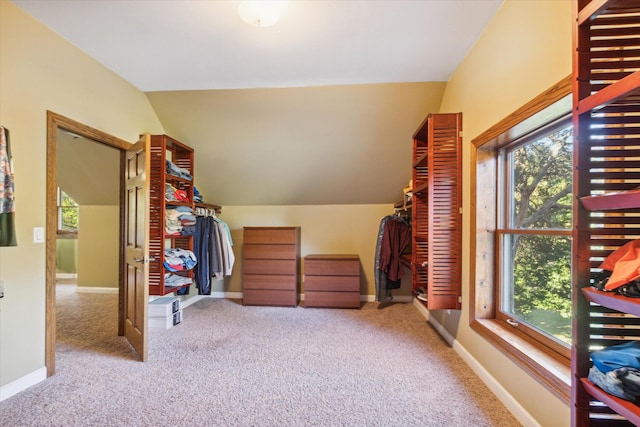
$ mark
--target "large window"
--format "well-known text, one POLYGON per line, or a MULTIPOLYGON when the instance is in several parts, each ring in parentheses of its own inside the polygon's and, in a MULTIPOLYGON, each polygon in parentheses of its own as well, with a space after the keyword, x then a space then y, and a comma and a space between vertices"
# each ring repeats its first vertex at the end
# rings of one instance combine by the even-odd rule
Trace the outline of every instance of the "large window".
POLYGON ((561 399, 570 402, 571 378, 570 374, 571 314, 571 247, 573 228, 572 210, 573 142, 571 120, 571 75, 567 77, 472 140, 471 154, 472 168, 471 215, 472 225, 470 279, 472 284, 470 292, 470 322, 472 328, 561 399))
POLYGON ((496 281, 499 312, 497 317, 558 352, 567 354, 571 340, 571 239, 572 217, 572 126, 569 120, 562 120, 558 123, 549 124, 519 140, 509 142, 498 150, 499 183, 497 241, 496 245, 499 270, 496 281))

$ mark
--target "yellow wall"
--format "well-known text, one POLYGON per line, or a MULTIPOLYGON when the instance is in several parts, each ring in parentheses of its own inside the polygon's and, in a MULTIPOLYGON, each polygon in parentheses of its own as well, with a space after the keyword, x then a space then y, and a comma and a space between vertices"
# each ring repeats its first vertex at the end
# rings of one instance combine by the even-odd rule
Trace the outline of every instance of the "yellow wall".
POLYGON ((79 223, 78 242, 77 287, 107 287, 118 288, 119 258, 119 217, 120 213, 119 206, 81 206, 79 210, 79 223))
MULTIPOLYGON (((233 292, 241 292, 242 252, 242 229, 246 226, 301 226, 301 257, 311 254, 359 254, 361 265, 361 294, 375 296, 374 260, 377 234, 381 218, 394 212, 392 205, 322 205, 302 206, 233 206, 223 207, 223 212, 220 218, 226 221, 231 230, 236 258, 233 275, 225 281, 224 290, 219 282, 214 285, 213 291, 223 290, 233 292)), ((407 271, 401 287, 393 292, 394 296, 411 296, 410 275, 407 271)))
POLYGON ((0 387, 30 374, 41 371, 44 366, 45 324, 45 245, 32 243, 32 228, 45 226, 46 164, 46 111, 50 110, 128 141, 135 142, 141 132, 162 133, 163 129, 144 94, 40 24, 9 1, 0 1, 0 123, 10 129, 15 171, 16 215, 18 247, 0 248, 0 280, 4 281, 5 297, 0 300, 0 387))
MULTIPOLYGON (((462 112, 464 133, 463 144, 463 203, 467 212, 470 205, 470 140, 539 94, 571 73, 571 1, 539 0, 533 1, 507 0, 502 6, 490 25, 448 82, 440 112, 462 112)), ((459 312, 435 312, 431 313, 488 372, 543 426, 565 426, 570 424, 569 407, 556 398, 481 337, 469 328, 469 288, 469 261, 470 257, 469 242, 474 237, 470 230, 470 217, 465 214, 463 232, 463 310, 459 312)))
MULTIPOLYGON (((45 303, 45 245, 31 243, 32 228, 45 226, 46 110, 51 110, 129 141, 135 141, 141 132, 162 133, 163 129, 145 95, 35 21, 10 2, 0 1, 0 123, 11 130, 15 168, 18 248, 0 248, 0 280, 4 280, 5 296, 0 302, 0 387, 43 368, 44 363, 45 303)), ((483 35, 447 85, 441 112, 463 112, 464 132, 464 205, 467 210, 470 201, 469 144, 474 137, 571 72, 570 32, 571 26, 571 2, 567 0, 507 0, 483 35)), ((391 205, 354 205, 304 206, 224 206, 222 216, 231 226, 236 244, 241 244, 241 227, 255 225, 302 225, 302 255, 317 252, 347 252, 360 254, 368 294, 375 294, 372 268, 377 228, 380 218, 392 211, 391 205)), ((431 313, 540 424, 546 426, 569 425, 569 409, 469 328, 469 266, 470 218, 465 214, 463 234, 463 311, 431 313)), ((241 267, 238 262, 225 290, 238 291, 241 267)))
POLYGON ((56 269, 57 273, 73 274, 77 273, 77 238, 58 238, 56 241, 56 269))

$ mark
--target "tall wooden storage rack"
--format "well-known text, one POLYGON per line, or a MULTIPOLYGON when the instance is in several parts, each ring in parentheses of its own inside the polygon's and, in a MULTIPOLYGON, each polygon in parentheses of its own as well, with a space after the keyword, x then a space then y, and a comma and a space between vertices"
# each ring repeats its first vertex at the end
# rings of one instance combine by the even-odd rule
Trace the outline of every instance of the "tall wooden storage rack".
POLYGON ((427 309, 461 309, 461 242, 462 190, 461 147, 462 113, 452 114, 429 114, 413 136, 413 187, 412 214, 412 285, 414 293, 421 288, 427 293, 427 309))
POLYGON ((640 101, 640 0, 574 0, 574 39, 573 84, 574 103, 573 118, 575 139, 574 158, 574 194, 577 200, 574 206, 573 289, 572 402, 572 426, 591 426, 640 425, 640 406, 612 396, 588 381, 591 351, 640 337, 640 301, 596 290, 591 285, 603 259, 616 249, 633 239, 640 237, 640 192, 637 188, 640 180, 640 101))
MULTIPOLYGON (((194 152, 192 148, 166 135, 151 135, 150 168, 148 175, 150 190, 149 220, 150 224, 149 237, 149 295, 165 295, 176 291, 185 286, 175 287, 165 286, 164 275, 164 249, 170 247, 179 248, 193 251, 193 236, 165 236, 165 214, 167 205, 194 207, 193 179, 190 180, 172 175, 166 173, 166 160, 170 160, 177 166, 189 172, 192 177, 194 173, 194 152), (178 202, 165 202, 165 187, 167 183, 172 185, 177 189, 185 191, 188 201, 178 202)), ((193 270, 175 273, 193 278, 193 270)))

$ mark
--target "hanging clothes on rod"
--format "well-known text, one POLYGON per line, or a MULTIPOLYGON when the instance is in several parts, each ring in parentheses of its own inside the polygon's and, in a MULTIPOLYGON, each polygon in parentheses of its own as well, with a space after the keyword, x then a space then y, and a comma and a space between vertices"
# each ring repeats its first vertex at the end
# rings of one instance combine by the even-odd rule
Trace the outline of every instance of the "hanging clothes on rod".
POLYGON ((404 272, 401 262, 401 255, 411 240, 411 229, 407 219, 396 212, 395 214, 386 216, 381 219, 376 246, 375 263, 376 300, 382 302, 388 302, 393 299, 392 290, 400 288, 401 282, 404 272))
POLYGON ((232 247, 233 243, 228 225, 216 216, 215 210, 197 207, 194 212, 196 216, 196 221, 194 235, 194 251, 199 261, 195 268, 195 272, 196 286, 200 295, 211 295, 211 280, 214 278, 219 280, 231 275, 235 259, 232 247))
POLYGON ((14 180, 13 168, 9 136, 9 131, 7 128, 0 126, 0 246, 17 246, 15 226, 14 180))

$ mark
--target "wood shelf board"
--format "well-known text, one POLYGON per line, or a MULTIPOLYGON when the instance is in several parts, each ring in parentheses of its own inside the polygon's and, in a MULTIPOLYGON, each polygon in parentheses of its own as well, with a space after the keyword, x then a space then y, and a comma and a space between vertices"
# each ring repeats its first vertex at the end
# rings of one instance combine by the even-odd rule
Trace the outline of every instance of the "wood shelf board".
POLYGON ((157 296, 163 296, 176 292, 181 289, 191 286, 191 284, 186 284, 186 285, 175 287, 165 287, 161 285, 150 285, 149 288, 150 295, 157 296))
POLYGON ((640 425, 640 407, 634 403, 614 396, 606 392, 591 382, 586 378, 579 378, 582 384, 588 394, 606 404, 611 409, 624 417, 629 421, 636 425, 640 425))
POLYGON ((602 107, 608 105, 623 105, 630 102, 634 103, 638 96, 640 81, 640 72, 637 71, 602 89, 597 92, 582 99, 578 102, 577 113, 582 114, 589 113, 602 107), (628 98, 627 102, 624 98, 628 98))
POLYGON ((640 316, 640 299, 628 297, 610 292, 601 291, 589 286, 581 289, 583 294, 588 301, 595 303, 608 308, 627 313, 632 314, 636 316, 640 316))
POLYGON ((640 190, 631 190, 601 195, 580 197, 580 200, 585 209, 592 211, 599 211, 625 209, 629 209, 640 208, 640 190))
POLYGON ((414 194, 418 195, 419 194, 425 192, 428 188, 428 181, 425 181, 421 183, 414 189, 414 194))
POLYGON ((165 179, 168 181, 182 182, 185 183, 192 184, 193 180, 194 179, 189 179, 175 175, 169 173, 165 173, 165 179))
POLYGON ((422 166, 426 166, 426 165, 428 158, 428 153, 424 153, 421 157, 416 160, 413 165, 414 168, 422 166))

